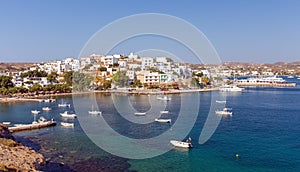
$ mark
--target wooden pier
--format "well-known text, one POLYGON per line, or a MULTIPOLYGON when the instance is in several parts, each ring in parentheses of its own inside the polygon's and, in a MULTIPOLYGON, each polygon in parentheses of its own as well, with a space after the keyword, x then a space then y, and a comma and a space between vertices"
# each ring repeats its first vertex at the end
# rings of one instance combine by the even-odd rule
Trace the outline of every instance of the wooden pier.
POLYGON ((56 125, 56 121, 52 120, 51 121, 41 122, 30 124, 25 124, 20 126, 8 127, 8 128, 11 133, 16 132, 28 130, 33 130, 38 129, 45 128, 49 127, 54 126, 56 125))

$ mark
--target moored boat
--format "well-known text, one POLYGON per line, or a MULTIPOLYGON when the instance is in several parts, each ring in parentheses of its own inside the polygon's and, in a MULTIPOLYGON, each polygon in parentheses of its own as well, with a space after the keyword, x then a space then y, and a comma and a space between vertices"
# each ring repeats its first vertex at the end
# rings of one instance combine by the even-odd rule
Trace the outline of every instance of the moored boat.
POLYGON ((156 118, 155 120, 156 122, 165 123, 171 123, 171 119, 166 119, 156 118))
POLYGON ((144 112, 138 112, 134 113, 136 116, 145 116, 147 114, 144 112))
POLYGON ((157 99, 159 100, 170 101, 172 99, 170 97, 166 96, 158 96, 157 99))
POLYGON ((66 127, 74 127, 74 123, 61 122, 61 126, 66 127))
POLYGON ((183 148, 191 148, 192 146, 192 145, 188 139, 187 142, 178 141, 176 140, 171 140, 170 142, 173 146, 183 148))
POLYGON ((92 105, 92 110, 87 112, 90 114, 93 115, 101 115, 103 113, 100 111, 94 110, 94 107, 92 105))
POLYGON ((61 116, 65 118, 75 118, 78 116, 75 114, 69 114, 68 111, 63 112, 65 113, 60 113, 61 116))
POLYGON ((169 111, 160 111, 161 114, 165 114, 169 113, 169 111))
POLYGON ((34 114, 39 114, 41 112, 37 110, 32 110, 31 113, 34 114))
POLYGON ((226 104, 226 100, 216 100, 216 103, 222 104, 226 104))
POLYGON ((62 103, 63 104, 58 104, 58 107, 70 107, 70 104, 62 103))
POLYGON ((228 108, 224 108, 223 110, 219 110, 215 111, 216 114, 224 116, 232 116, 232 112, 230 112, 228 108))
POLYGON ((237 86, 233 85, 223 85, 225 86, 221 86, 219 89, 220 91, 229 92, 240 92, 244 91, 244 88, 241 88, 237 86))
POLYGON ((50 111, 52 109, 49 107, 43 107, 42 110, 46 111, 50 111))

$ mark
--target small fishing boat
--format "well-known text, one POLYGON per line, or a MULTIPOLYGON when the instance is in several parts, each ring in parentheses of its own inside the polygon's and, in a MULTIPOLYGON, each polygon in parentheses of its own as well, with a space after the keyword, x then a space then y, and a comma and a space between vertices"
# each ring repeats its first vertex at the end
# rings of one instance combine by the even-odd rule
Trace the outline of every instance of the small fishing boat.
POLYGON ((69 114, 68 111, 63 112, 65 113, 60 113, 61 116, 65 118, 75 118, 78 116, 75 114, 69 114))
POLYGON ((32 110, 31 113, 34 114, 39 114, 41 112, 37 110, 32 110))
POLYGON ((155 120, 156 122, 165 123, 171 123, 171 119, 166 119, 156 118, 155 120))
POLYGON ((216 114, 224 116, 232 116, 232 112, 230 112, 228 108, 224 108, 223 110, 219 110, 215 111, 216 113, 216 114))
POLYGON ((188 140, 185 142, 175 140, 171 140, 170 142, 173 146, 183 148, 192 148, 192 144, 191 144, 190 140, 188 140))
POLYGON ((165 114, 169 113, 169 111, 160 111, 161 114, 165 114))
POLYGON ((226 104, 226 100, 216 100, 216 103, 222 104, 226 104))
POLYGON ((61 126, 66 127, 72 127, 73 128, 74 127, 74 123, 61 122, 61 126))
POLYGON ((50 111, 52 109, 49 107, 43 107, 42 110, 46 111, 50 111))
POLYGON ((103 113, 100 111, 94 110, 94 107, 92 105, 92 110, 87 112, 90 114, 93 115, 101 115, 103 113))
POLYGON ((158 96, 157 99, 159 100, 170 101, 172 99, 170 97, 166 96, 158 96))
POLYGON ((60 103, 62 104, 58 104, 58 107, 70 107, 70 104, 64 103, 60 103))
POLYGON ((138 112, 134 113, 136 116, 145 116, 147 114, 144 112, 138 112))

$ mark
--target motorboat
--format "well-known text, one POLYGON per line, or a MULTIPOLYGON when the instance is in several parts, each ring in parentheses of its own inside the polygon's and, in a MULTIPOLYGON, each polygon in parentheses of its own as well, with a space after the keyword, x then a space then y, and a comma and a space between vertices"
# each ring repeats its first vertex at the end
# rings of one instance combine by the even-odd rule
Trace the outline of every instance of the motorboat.
POLYGON ((219 89, 220 91, 229 92, 240 92, 244 91, 244 88, 239 87, 234 85, 223 85, 225 86, 221 86, 219 89))
POLYGON ((156 118, 155 120, 156 122, 165 123, 171 123, 171 119, 166 119, 156 118))
POLYGON ((61 126, 66 127, 72 127, 73 128, 74 127, 74 123, 61 122, 61 126))
POLYGON ((38 123, 40 123, 47 122, 46 118, 43 116, 42 116, 38 119, 38 123))
POLYGON ((292 79, 295 77, 293 76, 289 76, 286 78, 292 79))
POLYGON ((52 109, 49 107, 43 107, 42 110, 46 111, 50 111, 52 109))
POLYGON ((159 100, 170 101, 172 99, 170 97, 166 96, 158 96, 157 99, 159 100))
POLYGON ((70 104, 62 103, 63 104, 58 104, 58 107, 70 107, 70 104))
POLYGON ((230 112, 228 108, 224 108, 223 110, 219 110, 215 111, 217 115, 228 116, 232 116, 232 112, 230 112))
POLYGON ((226 100, 216 100, 216 103, 222 104, 226 104, 226 100))
POLYGON ((160 111, 161 114, 168 114, 170 112, 168 111, 160 111))
POLYGON ((34 114, 39 114, 41 112, 37 110, 32 110, 31 113, 34 114))
POLYGON ((11 122, 2 122, 3 125, 7 126, 11 125, 11 122))
POLYGON ((170 142, 173 146, 183 148, 191 148, 192 147, 192 143, 191 145, 190 140, 188 140, 185 142, 175 140, 171 140, 170 142))
POLYGON ((100 111, 94 110, 94 107, 92 105, 92 110, 87 112, 90 114, 93 115, 101 115, 103 113, 100 111))
POLYGON ((46 99, 43 101, 48 103, 51 102, 56 102, 56 99, 48 99, 50 98, 46 99))
POLYGON ((136 116, 145 116, 147 114, 144 112, 138 112, 134 113, 136 116))
POLYGON ((68 111, 63 112, 65 113, 60 113, 61 116, 65 118, 75 118, 78 116, 75 114, 69 114, 68 111))

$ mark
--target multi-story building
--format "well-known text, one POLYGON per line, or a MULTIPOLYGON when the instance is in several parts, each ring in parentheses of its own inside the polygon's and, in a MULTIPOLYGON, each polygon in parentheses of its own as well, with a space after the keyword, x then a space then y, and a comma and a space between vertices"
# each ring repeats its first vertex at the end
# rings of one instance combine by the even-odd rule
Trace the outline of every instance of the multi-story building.
POLYGON ((143 57, 142 59, 141 68, 144 70, 150 67, 153 67, 154 65, 154 59, 150 57, 143 57))

